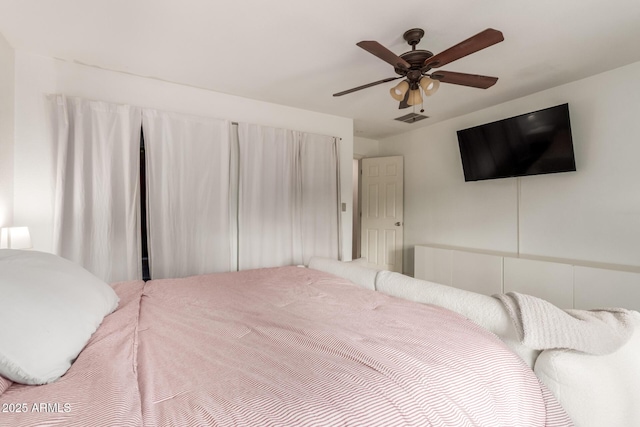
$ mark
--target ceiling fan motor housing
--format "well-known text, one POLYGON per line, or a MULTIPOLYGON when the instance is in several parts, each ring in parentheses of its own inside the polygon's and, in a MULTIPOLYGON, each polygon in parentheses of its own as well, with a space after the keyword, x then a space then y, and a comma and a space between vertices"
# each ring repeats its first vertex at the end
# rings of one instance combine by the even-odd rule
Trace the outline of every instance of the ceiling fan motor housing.
POLYGON ((416 46, 420 41, 424 35, 424 30, 417 28, 408 30, 404 33, 403 37, 412 48, 413 49, 398 56, 410 64, 409 71, 400 67, 393 67, 396 73, 402 76, 406 76, 410 82, 415 83, 419 80, 422 75, 421 69, 422 69, 426 60, 434 55, 433 53, 427 50, 417 50, 416 46))
MULTIPOLYGON (((398 56, 406 61, 411 65, 409 71, 417 71, 421 74, 421 70, 424 65, 425 61, 429 58, 433 56, 433 53, 427 50, 414 50, 407 52, 398 56)), ((408 74, 407 70, 403 69, 399 67, 394 67, 395 72, 400 75, 406 75, 408 74)))

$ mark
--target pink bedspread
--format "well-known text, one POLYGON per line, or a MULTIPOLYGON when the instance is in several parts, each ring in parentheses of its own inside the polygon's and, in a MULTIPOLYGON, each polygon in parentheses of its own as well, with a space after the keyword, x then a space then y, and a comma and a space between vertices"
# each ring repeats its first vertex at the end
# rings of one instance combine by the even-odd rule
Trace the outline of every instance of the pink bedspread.
POLYGON ((452 312, 440 308, 404 301, 359 288, 333 276, 310 269, 286 267, 147 282, 140 298, 140 283, 116 286, 124 304, 106 320, 71 369, 59 382, 40 387, 13 385, 0 397, 0 402, 70 402, 69 413, 0 413, 0 425, 39 425, 40 421, 58 425, 231 426, 409 425, 430 426, 571 426, 566 414, 529 368, 493 335, 452 312))
POLYGON ((136 372, 136 327, 144 281, 117 283, 114 287, 120 298, 120 304, 115 312, 106 317, 67 373, 54 383, 38 386, 30 386, 13 383, 0 397, 0 426, 63 426, 67 427, 132 426, 142 426, 140 398, 136 372))

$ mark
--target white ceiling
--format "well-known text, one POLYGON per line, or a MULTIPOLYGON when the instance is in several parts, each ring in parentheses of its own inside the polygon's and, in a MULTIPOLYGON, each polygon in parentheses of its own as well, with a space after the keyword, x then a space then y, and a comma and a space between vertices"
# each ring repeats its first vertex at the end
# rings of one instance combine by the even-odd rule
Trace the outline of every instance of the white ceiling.
POLYGON ((640 60, 640 0, 448 0, 444 1, 408 0, 320 0, 313 3, 302 0, 244 0, 228 1, 192 0, 0 0, 0 31, 14 48, 104 68, 186 84, 216 91, 354 119, 356 136, 378 139, 417 128, 618 67, 640 60), (356 46, 360 40, 376 40, 397 54, 411 50, 401 37, 405 30, 417 27, 427 32, 419 47, 437 53, 487 28, 503 31, 505 41, 445 66, 444 70, 500 77, 498 83, 486 90, 443 84, 438 92, 425 100, 424 107, 429 119, 409 125, 392 120, 412 110, 397 110, 398 103, 389 97, 389 89, 397 83, 391 82, 340 97, 332 97, 333 93, 395 75, 391 66, 356 46))

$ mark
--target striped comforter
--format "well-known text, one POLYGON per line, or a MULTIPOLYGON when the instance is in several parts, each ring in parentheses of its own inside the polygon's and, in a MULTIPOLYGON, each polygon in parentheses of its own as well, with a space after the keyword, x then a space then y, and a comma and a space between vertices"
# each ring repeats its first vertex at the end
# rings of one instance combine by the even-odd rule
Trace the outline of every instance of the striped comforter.
POLYGON ((346 425, 377 426, 411 425, 422 426, 571 426, 567 415, 530 369, 493 335, 451 311, 405 301, 354 286, 342 279, 310 269, 286 267, 168 280, 114 284, 121 299, 120 309, 108 316, 67 374, 55 383, 42 386, 11 385, 0 397, 0 426, 62 425, 67 426, 320 426, 346 425))

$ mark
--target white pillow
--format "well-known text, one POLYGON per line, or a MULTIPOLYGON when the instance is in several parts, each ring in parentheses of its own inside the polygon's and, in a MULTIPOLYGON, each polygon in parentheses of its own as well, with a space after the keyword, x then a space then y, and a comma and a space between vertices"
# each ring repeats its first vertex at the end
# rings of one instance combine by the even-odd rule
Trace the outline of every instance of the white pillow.
POLYGON ((378 271, 358 262, 344 262, 334 259, 319 257, 312 257, 309 262, 309 268, 314 269, 328 273, 344 278, 361 287, 366 288, 371 290, 375 290, 375 281, 378 271))
POLYGON ((536 362, 534 372, 556 397, 577 427, 626 426, 640 426, 640 313, 634 313, 635 330, 630 340, 622 347, 614 353, 602 356, 597 356, 566 350, 547 350, 542 352, 536 362))
POLYGON ((118 297, 110 286, 76 264, 51 254, 40 252, 2 249, 0 253, 0 300, 2 304, 0 311, 0 375, 15 382, 27 384, 42 384, 54 381, 65 373, 96 330, 105 316, 115 310, 118 304, 118 297))

